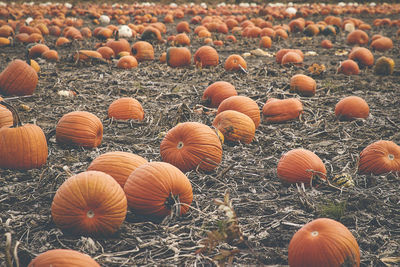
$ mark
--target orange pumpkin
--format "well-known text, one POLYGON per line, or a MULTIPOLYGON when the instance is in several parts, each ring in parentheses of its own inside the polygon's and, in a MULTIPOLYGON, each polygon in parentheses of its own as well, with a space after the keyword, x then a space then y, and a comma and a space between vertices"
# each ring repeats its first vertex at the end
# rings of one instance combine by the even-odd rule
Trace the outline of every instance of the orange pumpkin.
POLYGON ((358 75, 360 71, 359 70, 358 64, 354 61, 350 59, 349 59, 341 62, 339 67, 337 70, 338 73, 341 73, 347 75, 358 75))
POLYGON ((321 43, 321 47, 327 49, 329 49, 333 47, 333 45, 331 41, 326 39, 324 39, 321 43))
POLYGON ((185 47, 169 47, 166 53, 166 61, 168 66, 173 67, 180 67, 189 66, 191 63, 191 55, 190 50, 185 47))
POLYGON ((117 68, 123 69, 127 69, 136 68, 138 65, 137 59, 135 57, 128 55, 124 56, 123 56, 118 60, 117 64, 117 68))
MULTIPOLYGON (((13 125, 13 115, 11 111, 5 107, 1 105, 0 106, 0 128, 5 127, 9 127, 13 125)), ((0 96, 0 101, 2 101, 2 99, 0 96)))
POLYGON ((159 42, 163 41, 162 40, 162 38, 160 30, 158 28, 151 26, 147 26, 143 31, 141 35, 141 40, 144 41, 149 41, 156 40, 159 42))
POLYGON ((294 234, 289 244, 288 253, 288 259, 290 267, 295 267, 348 266, 358 267, 360 264, 360 252, 358 244, 356 240, 348 228, 339 222, 328 218, 319 218, 308 223, 294 234))
POLYGON ((102 154, 93 160, 86 171, 98 171, 103 172, 113 177, 117 181, 119 185, 123 188, 126 181, 131 173, 138 167, 143 164, 147 163, 147 160, 140 156, 128 152, 117 151, 113 152, 109 152, 102 154))
POLYGON ((55 50, 50 50, 43 52, 41 56, 43 58, 47 60, 48 61, 58 61, 59 59, 58 52, 55 50))
POLYGON ((301 58, 304 59, 304 56, 301 50, 297 49, 280 49, 276 54, 276 62, 280 64, 282 64, 283 57, 289 52, 295 52, 300 55, 301 58))
POLYGON ((300 148, 301 149, 294 149, 287 152, 282 156, 278 163, 277 168, 277 174, 278 178, 285 182, 290 183, 304 183, 306 186, 310 185, 311 180, 314 174, 325 180, 326 178, 326 169, 324 164, 320 158, 314 153, 308 150, 300 148))
POLYGON ((29 49, 29 50, 28 54, 29 58, 34 58, 32 59, 39 57, 45 52, 50 50, 50 49, 47 45, 43 44, 37 44, 33 46, 29 49))
POLYGON ((290 92, 293 92, 297 93, 302 96, 314 96, 316 91, 316 81, 312 78, 308 76, 301 74, 296 74, 291 78, 290 83, 290 92))
POLYGON ((77 61, 88 62, 92 60, 93 59, 101 59, 102 57, 102 56, 99 52, 91 50, 78 50, 74 55, 74 60, 77 61))
POLYGON ((400 146, 391 141, 381 140, 368 145, 360 154, 360 159, 358 165, 358 173, 363 174, 369 174, 380 175, 385 173, 392 172, 400 173, 400 146))
POLYGON ((366 101, 363 99, 357 96, 349 96, 340 100, 336 105, 335 109, 335 113, 336 117, 340 120, 351 120, 357 118, 367 118, 369 114, 369 107, 366 101))
POLYGON ((56 141, 61 144, 82 146, 83 147, 96 147, 100 145, 102 140, 103 134, 103 126, 99 118, 95 115, 91 113, 83 111, 76 111, 65 114, 58 122, 56 128, 56 141))
POLYGON ((206 105, 213 108, 217 108, 223 100, 224 100, 232 96, 237 96, 237 92, 234 86, 228 82, 223 81, 219 81, 214 83, 207 87, 203 93, 202 100, 205 104, 206 105))
POLYGON ((36 88, 38 81, 38 76, 36 71, 29 65, 24 61, 18 59, 14 59, 0 74, 0 93, 7 95, 15 95, 19 96, 28 95, 32 95, 36 88))
POLYGON ((303 62, 303 58, 297 53, 292 51, 287 52, 282 58, 282 63, 280 64, 284 65, 292 63, 293 64, 299 64, 303 62))
POLYGON ((270 98, 263 107, 262 112, 264 121, 274 123, 283 122, 294 119, 298 118, 303 111, 303 106, 300 100, 295 98, 284 99, 280 99, 270 98))
POLYGON ((70 43, 70 40, 67 38, 63 37, 59 37, 56 41, 55 46, 57 47, 62 46, 68 43, 70 43))
POLYGON ((109 118, 113 118, 119 120, 128 120, 130 119, 142 121, 144 118, 144 112, 142 106, 139 101, 131 97, 122 97, 112 102, 108 109, 108 116, 109 118))
POLYGON ((169 163, 161 162, 150 162, 140 166, 133 171, 128 178, 124 186, 124 190, 128 201, 128 206, 133 209, 134 213, 138 214, 149 215, 162 218, 168 215, 172 212, 179 215, 183 215, 189 210, 189 206, 193 199, 193 193, 191 184, 188 178, 177 168, 169 163))
POLYGON ((178 33, 182 33, 184 32, 189 33, 191 31, 189 25, 190 24, 186 21, 182 21, 177 24, 176 29, 178 33))
POLYGON ((219 62, 219 58, 218 53, 213 47, 209 46, 202 46, 195 52, 194 57, 194 61, 195 65, 200 67, 217 66, 219 62))
POLYGON ((389 50, 393 48, 393 42, 390 38, 386 37, 382 37, 373 41, 370 46, 371 46, 372 49, 382 52, 389 50))
POLYGON ((160 153, 163 161, 172 164, 184 172, 196 169, 207 171, 212 171, 218 166, 222 159, 222 148, 221 143, 216 133, 209 126, 196 122, 186 122, 179 124, 170 130, 168 132, 161 143, 160 148, 160 153))
POLYGON ((362 47, 356 47, 354 48, 353 48, 349 55, 349 59, 353 60, 359 63, 360 66, 372 66, 374 63, 374 57, 370 50, 366 48, 362 47))
POLYGON ((217 114, 212 124, 216 129, 222 133, 225 139, 234 142, 241 142, 247 144, 251 143, 254 138, 255 134, 255 130, 256 128, 251 118, 244 114, 240 112, 233 110, 226 110, 217 114))
POLYGON ((117 31, 115 31, 115 39, 111 39, 106 42, 105 46, 109 47, 114 51, 114 55, 116 55, 123 51, 125 51, 130 52, 131 48, 131 47, 129 43, 126 39, 120 39, 119 36, 119 32, 117 31))
POLYGON ((153 46, 149 43, 145 41, 139 41, 134 44, 133 45, 131 49, 132 55, 136 58, 138 62, 149 60, 154 60, 154 50, 153 46))
POLYGON ((315 24, 310 24, 305 27, 304 32, 305 35, 310 37, 318 35, 320 31, 318 26, 315 24))
POLYGON ((190 46, 190 38, 185 34, 187 33, 180 33, 176 35, 174 39, 174 45, 179 46, 190 46))
POLYGON ((99 48, 95 51, 101 54, 102 58, 107 59, 105 60, 110 60, 115 57, 115 55, 114 50, 107 46, 104 46, 99 48))
POLYGON ((51 213, 54 223, 63 230, 76 234, 100 236, 105 236, 110 235, 117 231, 122 223, 125 219, 127 211, 127 200, 123 190, 113 177, 103 172, 95 171, 86 171, 70 177, 59 187, 54 197, 51 207, 51 213))
POLYGON ((38 255, 29 263, 28 267, 42 267, 49 266, 66 267, 75 266, 96 267, 100 267, 100 265, 88 255, 74 250, 68 249, 52 249, 38 255))
POLYGON ((271 48, 272 41, 270 37, 266 36, 262 36, 260 40, 260 43, 259 44, 261 48, 271 48))
POLYGON ((364 45, 368 43, 369 39, 367 33, 362 30, 358 30, 360 29, 353 31, 347 35, 347 43, 351 45, 356 45, 354 44, 360 45, 364 45))
POLYGON ((217 114, 218 114, 226 110, 234 110, 242 113, 250 117, 253 121, 256 128, 259 126, 260 122, 260 110, 257 103, 255 101, 248 97, 244 96, 231 96, 221 102, 218 108, 217 114))
POLYGON ((245 60, 239 55, 237 54, 232 54, 234 55, 230 55, 226 60, 224 66, 225 70, 229 71, 233 71, 246 70, 247 68, 247 64, 245 60))

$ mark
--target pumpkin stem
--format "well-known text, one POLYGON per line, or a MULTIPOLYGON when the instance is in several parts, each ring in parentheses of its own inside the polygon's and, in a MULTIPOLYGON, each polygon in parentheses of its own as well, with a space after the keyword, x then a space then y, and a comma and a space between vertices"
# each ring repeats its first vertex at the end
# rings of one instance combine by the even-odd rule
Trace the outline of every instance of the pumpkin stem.
POLYGON ((167 199, 165 200, 164 204, 170 211, 176 204, 177 208, 176 210, 176 214, 178 217, 181 213, 181 209, 179 203, 180 203, 179 196, 180 195, 173 195, 171 191, 167 199))
POLYGON ((0 104, 3 105, 12 112, 13 118, 13 125, 12 127, 14 128, 22 126, 21 120, 19 115, 16 109, 11 105, 3 101, 0 101, 0 104))
POLYGON ((180 149, 184 147, 184 143, 181 141, 179 141, 177 145, 177 149, 180 149))
POLYGON ((117 42, 119 39, 119 30, 115 29, 113 33, 115 37, 114 38, 117 42))
POLYGON ((393 154, 388 154, 389 161, 390 160, 394 160, 395 158, 393 154))
POLYGON ((88 218, 92 218, 96 215, 95 214, 93 210, 88 210, 86 215, 87 215, 88 218))

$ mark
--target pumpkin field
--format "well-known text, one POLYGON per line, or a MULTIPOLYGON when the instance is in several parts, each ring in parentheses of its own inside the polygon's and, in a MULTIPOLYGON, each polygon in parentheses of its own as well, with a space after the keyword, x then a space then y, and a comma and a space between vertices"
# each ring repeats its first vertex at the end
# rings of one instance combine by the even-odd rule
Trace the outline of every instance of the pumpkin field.
POLYGON ((400 266, 400 45, 400 4, 377 3, 295 4, 272 3, 268 4, 142 3, 103 3, 99 1, 64 3, 6 3, 0 1, 0 266, 187 266, 398 266, 400 266))

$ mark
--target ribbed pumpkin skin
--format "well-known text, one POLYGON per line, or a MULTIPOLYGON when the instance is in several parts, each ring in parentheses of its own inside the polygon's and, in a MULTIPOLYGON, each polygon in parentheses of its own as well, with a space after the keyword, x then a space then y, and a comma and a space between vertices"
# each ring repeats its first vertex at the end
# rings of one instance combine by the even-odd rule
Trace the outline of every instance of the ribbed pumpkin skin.
POLYGON ((358 168, 358 173, 363 174, 371 174, 378 175, 390 172, 391 171, 400 173, 400 146, 391 141, 380 140, 369 145, 361 152, 360 157, 358 168))
POLYGON ((247 144, 251 143, 255 135, 255 126, 253 121, 246 115, 240 112, 233 110, 227 110, 218 114, 215 118, 212 125, 220 131, 223 135, 225 139, 234 142, 241 142, 247 144))
POLYGON ((168 66, 173 67, 180 67, 189 66, 191 63, 191 54, 189 50, 185 47, 170 47, 172 48, 168 48, 166 55, 166 61, 168 66))
POLYGON ((217 66, 219 62, 219 57, 218 53, 213 47, 209 46, 202 46, 195 52, 194 57, 194 62, 196 66, 204 67, 213 66, 217 66))
POLYGON ((83 111, 76 111, 65 114, 58 122, 56 128, 56 141, 61 144, 74 145, 85 147, 96 147, 100 145, 102 140, 103 132, 103 126, 99 118, 95 115, 91 113, 83 111))
POLYGON ((237 92, 235 88, 231 83, 223 81, 219 81, 212 84, 206 88, 204 92, 202 97, 202 101, 207 101, 206 105, 213 108, 217 108, 223 100, 227 99, 229 97, 233 96, 237 96, 237 92))
POLYGON ((316 91, 316 81, 311 77, 301 74, 297 74, 292 77, 290 81, 290 90, 291 92, 295 92, 302 96, 314 96, 316 91))
POLYGON ((248 97, 244 96, 232 96, 222 101, 218 107, 217 114, 218 114, 226 110, 234 110, 242 113, 248 116, 252 119, 254 123, 256 128, 259 126, 260 122, 260 110, 257 103, 255 101, 248 97))
POLYGON ((51 212, 54 223, 61 229, 77 234, 100 236, 106 236, 112 234, 117 231, 125 219, 127 211, 127 200, 121 186, 109 175, 105 173, 97 171, 86 171, 73 176, 67 179, 58 189, 54 197, 51 208, 51 212))
MULTIPOLYGON (((190 205, 193 199, 192 187, 188 178, 177 168, 169 163, 161 162, 150 162, 140 166, 132 172, 125 184, 124 189, 128 202, 128 206, 133 209, 135 213, 139 214, 156 216, 157 217, 163 217, 169 215, 171 211, 171 207, 167 207, 166 203, 170 195, 179 196, 180 203, 184 203, 190 205)), ((189 209, 189 207, 185 205, 181 205, 180 210, 180 215, 185 214, 189 209)))
POLYGON ((27 170, 41 167, 46 163, 48 155, 48 148, 46 138, 42 130, 39 126, 32 124, 26 124, 20 127, 12 128, 4 127, 0 128, 0 168, 4 168, 20 170, 27 170))
POLYGON ((160 150, 162 160, 175 166, 184 172, 196 169, 198 166, 200 170, 208 171, 212 171, 218 166, 222 159, 222 145, 215 131, 208 126, 197 122, 186 122, 179 124, 170 130, 168 132, 161 143, 160 150))
POLYGON ((98 263, 88 255, 74 250, 66 249, 53 249, 40 254, 29 263, 28 267, 51 267, 49 266, 58 267, 101 267, 98 263))
POLYGON ((24 61, 17 59, 11 62, 0 74, 0 93, 7 95, 15 95, 19 96, 28 95, 32 95, 36 88, 38 81, 38 76, 35 70, 24 61))
POLYGON ((142 121, 144 118, 144 112, 142 106, 139 101, 131 97, 123 97, 113 101, 109 107, 108 112, 108 116, 109 118, 113 118, 119 120, 127 120, 132 119, 142 121))
POLYGON ((358 267, 360 264, 360 253, 358 243, 350 231, 341 223, 331 219, 325 218, 319 218, 308 223, 295 233, 290 242, 288 250, 288 259, 290 267, 330 267, 351 266, 358 267))
MULTIPOLYGON (((291 150, 283 155, 279 161, 277 167, 277 174, 278 178, 286 182, 291 183, 304 183, 306 186, 310 184, 310 181, 313 174, 310 170, 319 172, 325 174, 325 175, 320 175, 319 174, 320 178, 326 179, 326 173, 326 169, 324 164, 320 158, 314 153, 308 150, 299 148, 291 150)), ((317 175, 319 173, 314 173, 317 175)))
POLYGON ((363 99, 357 96, 349 96, 342 99, 336 104, 335 109, 335 115, 341 120, 351 120, 357 118, 367 118, 369 115, 369 107, 366 101, 363 99))
MULTIPOLYGON (((9 127, 13 125, 13 117, 12 112, 3 106, 0 105, 0 128, 3 127, 9 127)), ((1 97, 0 100, 1 102, 1 97)))
POLYGON ((120 185, 123 189, 123 187, 130 174, 139 166, 143 164, 147 163, 147 160, 137 155, 128 152, 116 151, 114 152, 108 152, 99 156, 91 162, 87 170, 90 171, 100 171, 108 174, 114 178, 120 185))
POLYGON ((298 118, 303 111, 303 106, 300 100, 295 98, 284 99, 280 99, 270 98, 265 104, 262 109, 263 117, 264 121, 269 122, 283 122, 294 119, 298 118))

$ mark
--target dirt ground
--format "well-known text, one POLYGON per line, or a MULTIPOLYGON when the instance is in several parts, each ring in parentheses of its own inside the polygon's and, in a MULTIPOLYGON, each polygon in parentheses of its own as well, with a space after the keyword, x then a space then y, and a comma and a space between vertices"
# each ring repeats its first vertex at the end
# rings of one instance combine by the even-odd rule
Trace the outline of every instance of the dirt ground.
MULTIPOLYGON (((378 176, 357 174, 357 162, 360 152, 368 145, 381 139, 393 141, 400 145, 400 82, 398 66, 400 62, 399 40, 395 38, 396 27, 374 27, 368 33, 370 37, 377 33, 392 37, 395 47, 387 53, 373 52, 376 59, 383 55, 393 58, 397 66, 393 75, 380 77, 375 75, 372 69, 363 69, 359 75, 347 76, 335 73, 339 63, 348 57, 335 55, 336 50, 350 51, 351 47, 345 43, 346 34, 342 31, 335 37, 318 36, 308 40, 300 33, 291 34, 288 40, 274 41, 268 52, 273 54, 281 48, 299 48, 306 54, 303 65, 284 67, 277 64, 274 57, 256 56, 246 57, 248 74, 224 71, 223 63, 230 54, 241 54, 257 48, 259 39, 238 38, 238 43, 216 47, 221 62, 216 68, 196 69, 194 65, 186 68, 173 69, 157 60, 139 63, 138 68, 130 70, 117 70, 115 62, 108 64, 76 64, 69 59, 77 49, 93 49, 96 40, 91 38, 67 47, 56 49, 61 57, 59 62, 53 64, 38 58, 41 69, 37 89, 32 97, 8 99, 9 103, 19 108, 23 123, 37 123, 47 134, 54 129, 58 120, 66 113, 77 110, 92 112, 102 120, 104 127, 103 142, 98 148, 90 149, 60 146, 52 136, 49 141, 49 154, 47 162, 42 168, 28 171, 0 170, 0 231, 2 248, 5 243, 5 233, 12 233, 12 250, 16 249, 21 267, 25 266, 39 253, 56 248, 71 248, 89 254, 103 266, 212 265, 216 263, 212 257, 224 251, 234 251, 233 265, 265 265, 284 266, 288 264, 288 245, 292 236, 303 224, 320 217, 334 218, 348 227, 358 241, 361 253, 361 266, 386 266, 384 257, 400 257, 400 178, 394 174, 378 176), (165 133, 179 122, 196 121, 211 125, 215 115, 196 112, 200 107, 202 93, 209 84, 222 80, 232 83, 240 95, 251 97, 262 107, 268 98, 299 97, 290 93, 288 85, 291 76, 298 73, 310 74, 307 69, 313 63, 325 64, 327 72, 313 78, 317 81, 317 94, 313 97, 300 97, 306 111, 300 120, 279 124, 262 123, 257 129, 254 141, 250 144, 223 144, 223 162, 216 171, 209 174, 193 171, 186 173, 193 186, 194 198, 190 212, 184 217, 172 217, 160 222, 138 216, 130 211, 120 230, 110 238, 74 236, 62 232, 52 222, 50 208, 56 189, 69 177, 62 168, 67 165, 74 174, 85 171, 92 160, 101 154, 111 151, 126 151, 135 153, 151 161, 160 161, 159 145, 165 133), (299 191, 294 185, 288 186, 281 183, 276 174, 277 162, 286 151, 301 147, 313 151, 325 162, 329 177, 345 172, 351 173, 356 187, 339 190, 328 187, 299 191), (207 230, 212 230, 225 217, 214 203, 213 199, 223 199, 228 192, 246 242, 239 245, 222 243, 212 250, 197 254, 207 230), (112 101, 122 96, 131 96, 140 101, 145 111, 145 120, 141 122, 120 122, 107 119, 107 110, 112 101), (365 99, 370 106, 370 117, 343 123, 335 119, 334 112, 335 105, 342 97, 356 95, 365 99), (334 41, 334 48, 327 50, 318 46, 324 37, 334 41), (74 97, 63 97, 57 94, 61 90, 73 90, 78 94, 74 97), (21 109, 21 103, 30 107, 29 111, 21 109), (306 55, 310 51, 317 52, 316 56, 306 55)), ((26 47, 17 44, 13 47, 0 47, 0 65, 2 70, 12 59, 24 57, 26 47)), ((203 43, 191 33, 192 44, 190 48, 192 55, 203 43)), ((154 44, 156 59, 166 50, 167 44, 154 44)), ((176 22, 168 25, 167 35, 176 34, 176 22)), ((56 37, 46 37, 46 44, 53 48, 56 37)), ((0 254, 0 266, 5 266, 3 248, 0 254)), ((360 15, 365 22, 372 23, 373 17, 360 15)), ((84 17, 86 24, 92 29, 96 26, 84 17)), ((322 20, 321 15, 307 18, 315 21, 322 20)), ((129 39, 131 45, 137 40, 129 39)))

